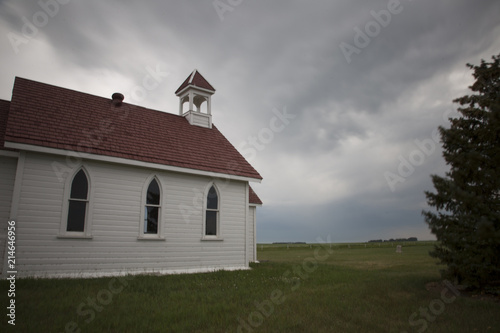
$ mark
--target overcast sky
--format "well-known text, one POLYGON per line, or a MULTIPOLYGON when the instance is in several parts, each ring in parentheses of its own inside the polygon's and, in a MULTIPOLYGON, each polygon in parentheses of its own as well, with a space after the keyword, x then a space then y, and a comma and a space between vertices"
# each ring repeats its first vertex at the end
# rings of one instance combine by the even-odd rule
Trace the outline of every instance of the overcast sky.
POLYGON ((473 78, 465 63, 477 64, 500 52, 500 1, 424 0, 305 1, 297 0, 121 1, 58 0, 24 1, 0 1, 1 70, 0 99, 10 100, 15 75, 104 97, 116 92, 123 93, 127 102, 171 113, 178 113, 178 100, 174 92, 195 67, 217 90, 212 99, 213 122, 264 177, 263 183, 252 185, 265 204, 257 210, 257 242, 292 241, 314 242, 320 237, 336 242, 352 242, 415 236, 421 239, 433 239, 420 213, 426 206, 424 191, 433 189, 430 174, 443 175, 447 170, 435 130, 440 125, 448 126, 447 118, 456 115, 452 100, 467 93, 473 78))

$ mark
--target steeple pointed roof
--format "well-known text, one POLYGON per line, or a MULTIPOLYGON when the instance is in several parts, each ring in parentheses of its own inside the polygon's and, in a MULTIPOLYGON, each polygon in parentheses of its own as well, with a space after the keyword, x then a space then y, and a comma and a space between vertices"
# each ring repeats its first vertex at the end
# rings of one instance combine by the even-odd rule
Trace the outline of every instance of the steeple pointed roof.
POLYGON ((176 95, 182 91, 188 86, 193 86, 208 90, 214 92, 215 92, 215 88, 201 75, 197 69, 195 69, 186 79, 176 91, 175 93, 176 95))

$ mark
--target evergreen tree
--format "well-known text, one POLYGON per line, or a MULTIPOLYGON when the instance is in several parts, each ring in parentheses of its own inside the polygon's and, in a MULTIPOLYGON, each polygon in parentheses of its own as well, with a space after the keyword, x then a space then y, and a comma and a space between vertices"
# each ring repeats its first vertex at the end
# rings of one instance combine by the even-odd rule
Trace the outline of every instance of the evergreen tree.
POLYGON ((450 169, 444 177, 432 175, 432 180, 435 188, 434 192, 425 192, 428 204, 436 211, 423 211, 425 220, 439 241, 430 255, 439 259, 447 268, 442 271, 443 277, 453 279, 457 282, 474 287, 484 288, 500 282, 500 55, 492 57, 493 61, 489 63, 482 60, 480 66, 466 65, 473 70, 474 84, 469 88, 475 93, 453 100, 461 106, 457 109, 461 117, 449 119, 452 126, 448 129, 439 127, 443 149, 443 156, 450 169))

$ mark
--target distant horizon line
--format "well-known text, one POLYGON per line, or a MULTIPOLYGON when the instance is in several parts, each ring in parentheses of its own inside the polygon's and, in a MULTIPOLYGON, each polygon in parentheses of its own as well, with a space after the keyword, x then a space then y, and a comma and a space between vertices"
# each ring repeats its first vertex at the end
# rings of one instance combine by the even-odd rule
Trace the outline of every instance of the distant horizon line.
MULTIPOLYGON (((368 244, 370 243, 375 244, 378 242, 362 241, 356 241, 348 242, 350 241, 334 242, 329 243, 323 242, 319 243, 315 242, 293 241, 287 242, 280 241, 276 242, 257 242, 257 244, 265 244, 269 245, 276 244, 276 245, 283 244, 298 244, 296 245, 305 244, 309 245, 316 244, 368 244)), ((416 242, 434 242, 438 240, 435 239, 425 239, 421 240, 417 240, 416 242)), ((386 243, 393 242, 405 242, 402 240, 396 240, 396 239, 393 241, 385 240, 381 241, 386 243)), ((416 241, 406 241, 409 242, 414 242, 416 241)))

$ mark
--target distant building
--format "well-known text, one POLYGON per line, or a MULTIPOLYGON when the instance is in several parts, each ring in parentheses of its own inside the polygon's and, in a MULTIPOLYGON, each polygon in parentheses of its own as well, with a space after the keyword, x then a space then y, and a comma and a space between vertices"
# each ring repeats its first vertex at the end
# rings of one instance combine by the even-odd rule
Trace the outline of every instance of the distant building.
POLYGON ((116 93, 108 99, 16 77, 11 101, 0 101, 0 259, 3 278, 8 270, 7 231, 8 221, 15 221, 16 245, 16 268, 18 276, 59 277, 89 277, 144 273, 202 272, 218 269, 244 269, 249 267, 249 262, 256 261, 256 207, 263 204, 248 183, 261 181, 262 177, 243 157, 212 123, 211 97, 216 89, 195 69, 176 91, 180 104, 178 115, 157 111, 123 102, 123 95, 116 93))

